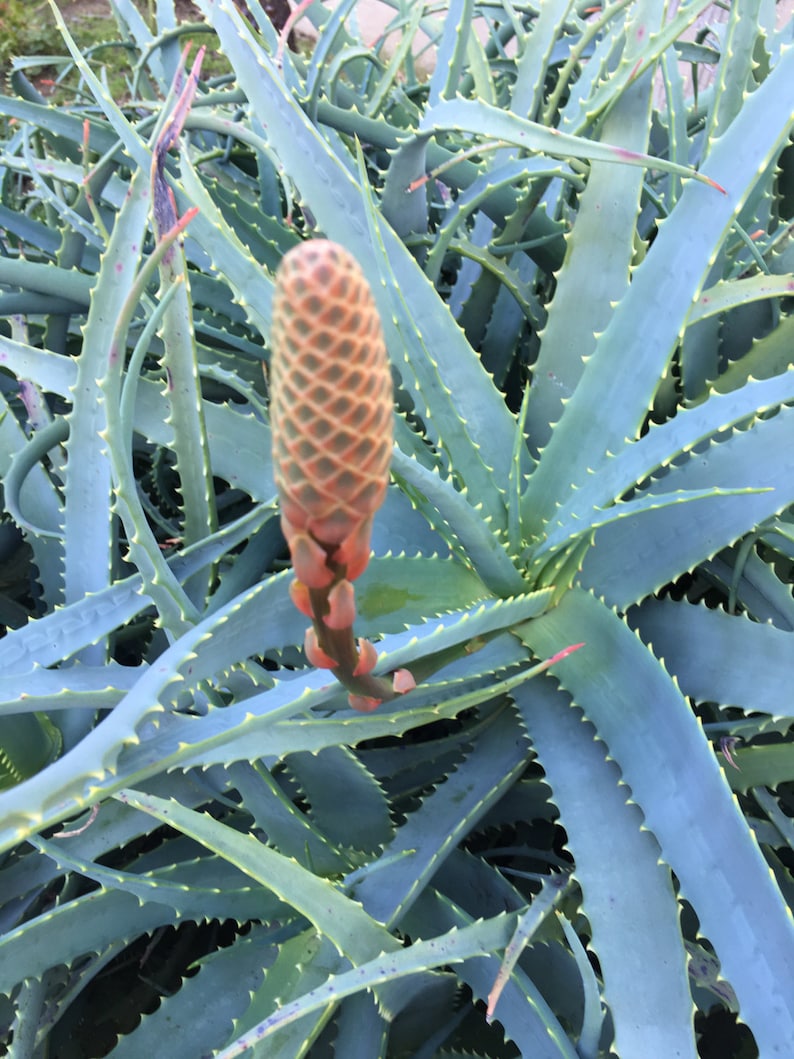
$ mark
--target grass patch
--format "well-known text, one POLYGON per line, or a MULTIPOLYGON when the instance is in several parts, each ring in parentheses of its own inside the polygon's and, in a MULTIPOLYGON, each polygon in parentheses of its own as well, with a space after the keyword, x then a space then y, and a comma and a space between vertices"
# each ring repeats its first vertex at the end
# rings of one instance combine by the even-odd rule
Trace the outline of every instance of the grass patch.
MULTIPOLYGON (((79 80, 48 3, 32 5, 26 0, 0 0, 0 72, 4 86, 15 68, 21 70, 43 94, 59 102, 66 102, 79 88, 79 80)), ((60 8, 72 35, 99 75, 104 77, 114 98, 122 102, 130 94, 130 72, 138 57, 133 46, 125 41, 109 5, 97 0, 76 0, 69 4, 61 4, 60 8)), ((208 46, 202 73, 205 78, 221 76, 231 71, 228 62, 219 54, 217 38, 214 34, 196 34, 196 42, 208 46)), ((175 6, 181 22, 202 21, 196 10, 186 1, 175 6)), ((146 23, 154 26, 151 0, 134 0, 146 23)))
POLYGON ((53 21, 47 3, 33 6, 23 0, 0 0, 0 65, 5 73, 13 58, 23 55, 45 55, 60 52, 63 46, 60 35, 53 21))

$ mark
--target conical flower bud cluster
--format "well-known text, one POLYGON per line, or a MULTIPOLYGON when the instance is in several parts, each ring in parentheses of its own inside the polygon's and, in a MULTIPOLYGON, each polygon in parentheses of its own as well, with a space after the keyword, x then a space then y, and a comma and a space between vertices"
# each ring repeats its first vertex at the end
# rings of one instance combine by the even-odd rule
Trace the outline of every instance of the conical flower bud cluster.
POLYGON ((281 523, 291 554, 296 579, 290 591, 294 604, 313 621, 304 645, 311 664, 330 669, 349 690, 352 707, 367 710, 415 686, 410 672, 401 669, 391 680, 373 675, 378 655, 372 644, 354 639, 355 597, 352 583, 368 566, 372 518, 386 495, 393 442, 392 380, 380 322, 372 293, 357 262, 342 246, 326 240, 313 240, 294 247, 283 259, 276 276, 271 335, 271 421, 275 478, 281 506, 281 523))
POLYGON ((284 258, 278 272, 273 308, 271 384, 271 422, 273 434, 275 476, 281 504, 283 526, 299 579, 311 587, 323 587, 332 580, 334 568, 345 566, 347 580, 356 579, 367 565, 372 517, 382 502, 388 485, 393 435, 392 381, 379 318, 372 294, 357 262, 343 247, 327 240, 311 240, 292 249, 284 258))

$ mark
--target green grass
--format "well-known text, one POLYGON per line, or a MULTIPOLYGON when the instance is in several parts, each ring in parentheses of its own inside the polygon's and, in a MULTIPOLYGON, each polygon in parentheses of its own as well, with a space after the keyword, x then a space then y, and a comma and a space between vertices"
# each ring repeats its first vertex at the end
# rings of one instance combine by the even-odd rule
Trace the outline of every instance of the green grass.
MULTIPOLYGON (((24 74, 56 102, 66 102, 78 87, 78 76, 71 66, 67 51, 47 2, 31 6, 28 0, 0 0, 0 74, 3 86, 7 86, 14 59, 42 59, 42 62, 25 62, 24 74), (63 56, 63 62, 46 62, 54 56, 63 56)), ((70 30, 78 44, 97 70, 103 67, 111 93, 122 101, 129 92, 128 74, 136 58, 123 46, 117 24, 110 13, 106 16, 90 14, 73 5, 62 9, 70 30)), ((203 68, 203 77, 219 76, 229 71, 228 62, 217 54, 217 38, 212 35, 202 35, 199 43, 207 44, 207 56, 203 68)), ((149 0, 136 0, 136 5, 148 21, 150 14, 149 0)))
POLYGON ((44 55, 58 52, 63 49, 60 35, 50 16, 45 3, 33 7, 24 0, 0 0, 0 65, 5 72, 13 58, 22 55, 44 55))

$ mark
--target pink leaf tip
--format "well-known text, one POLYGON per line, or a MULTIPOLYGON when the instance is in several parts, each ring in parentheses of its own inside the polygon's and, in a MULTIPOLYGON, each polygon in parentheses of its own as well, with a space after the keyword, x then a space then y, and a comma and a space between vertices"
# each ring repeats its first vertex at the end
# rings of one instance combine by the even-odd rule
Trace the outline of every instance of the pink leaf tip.
POLYGON ((555 664, 586 645, 583 641, 582 642, 569 646, 561 650, 546 661, 546 666, 549 667, 555 664))

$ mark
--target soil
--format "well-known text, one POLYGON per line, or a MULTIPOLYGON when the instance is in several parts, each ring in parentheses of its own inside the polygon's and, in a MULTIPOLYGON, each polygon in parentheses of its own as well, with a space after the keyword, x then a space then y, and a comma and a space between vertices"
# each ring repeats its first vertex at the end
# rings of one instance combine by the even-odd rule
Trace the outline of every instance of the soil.
MULTIPOLYGON (((70 2, 60 2, 59 7, 65 19, 69 23, 89 18, 112 18, 111 6, 108 0, 70 0, 70 2)), ((176 0, 175 5, 177 16, 181 19, 195 21, 201 20, 201 16, 194 4, 187 0, 176 0)))
MULTIPOLYGON (((117 36, 116 23, 109 0, 59 0, 59 9, 67 24, 83 46, 88 42, 97 43, 117 36)), ((46 67, 28 69, 27 75, 38 90, 46 98, 54 98, 56 94, 55 69, 46 67)), ((278 30, 290 15, 290 0, 260 0, 264 9, 278 30)), ((176 16, 180 23, 204 21, 203 14, 191 0, 174 0, 176 16)), ((136 0, 136 6, 145 15, 149 0, 136 0)), ((244 0, 234 0, 242 13, 247 14, 247 8, 244 0)), ((50 16, 48 20, 56 36, 54 21, 50 16)), ((28 52, 22 50, 22 54, 44 54, 39 51, 28 52)), ((4 72, 0 68, 0 79, 4 72)))
MULTIPOLYGON (((70 0, 60 4, 60 9, 67 22, 77 21, 88 18, 112 18, 109 0, 70 0)), ((265 0, 262 6, 278 29, 289 15, 290 9, 288 0, 265 0)), ((175 9, 179 21, 201 21, 203 17, 197 7, 189 0, 175 0, 175 9)), ((238 6, 245 11, 245 5, 242 1, 238 6)))

